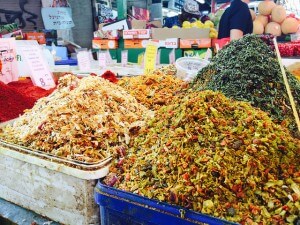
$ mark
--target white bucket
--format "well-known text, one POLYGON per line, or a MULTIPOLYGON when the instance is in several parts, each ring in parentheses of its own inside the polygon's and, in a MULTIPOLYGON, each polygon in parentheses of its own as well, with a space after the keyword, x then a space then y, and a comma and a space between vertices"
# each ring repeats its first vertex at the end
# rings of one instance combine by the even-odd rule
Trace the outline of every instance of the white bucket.
POLYGON ((175 64, 177 69, 177 73, 176 76, 181 79, 188 82, 193 80, 196 76, 200 69, 201 69, 210 63, 209 62, 209 61, 195 57, 182 57, 178 59, 177 59, 175 64))

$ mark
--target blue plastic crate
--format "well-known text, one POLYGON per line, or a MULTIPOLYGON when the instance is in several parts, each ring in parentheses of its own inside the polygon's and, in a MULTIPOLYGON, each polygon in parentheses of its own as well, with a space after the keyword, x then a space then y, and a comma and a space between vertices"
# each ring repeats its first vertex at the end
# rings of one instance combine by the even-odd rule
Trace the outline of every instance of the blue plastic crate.
POLYGON ((236 225, 238 224, 210 216, 198 213, 191 210, 150 199, 131 193, 116 189, 102 184, 99 181, 95 189, 95 201, 100 207, 100 213, 101 225, 193 225, 198 224, 221 225, 236 225))
POLYGON ((67 65, 74 66, 78 64, 77 60, 75 59, 74 59, 68 58, 70 59, 63 60, 55 61, 55 65, 67 65))

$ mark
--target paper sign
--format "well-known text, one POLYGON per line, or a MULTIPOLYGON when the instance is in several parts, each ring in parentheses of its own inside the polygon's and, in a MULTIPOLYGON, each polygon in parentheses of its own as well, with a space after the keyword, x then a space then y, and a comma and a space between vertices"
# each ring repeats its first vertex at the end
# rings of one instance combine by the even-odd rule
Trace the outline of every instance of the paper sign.
POLYGON ((143 69, 144 65, 144 53, 140 53, 138 56, 138 65, 140 65, 143 69))
POLYGON ((91 67, 90 55, 88 51, 79 51, 77 54, 78 66, 80 71, 90 71, 91 67))
POLYGON ((160 65, 160 59, 161 53, 161 49, 159 49, 157 53, 156 64, 156 65, 160 65))
POLYGON ((48 64, 44 58, 42 53, 41 46, 37 46, 33 45, 31 46, 20 46, 20 50, 22 51, 22 54, 30 70, 30 76, 33 83, 35 85, 47 90, 51 88, 55 87, 55 83, 49 68, 48 64))
POLYGON ((144 72, 145 74, 149 74, 156 69, 156 60, 158 49, 158 42, 150 41, 149 41, 146 47, 144 62, 144 72))
POLYGON ((70 7, 50 7, 48 8, 42 8, 41 13, 42 11, 42 16, 45 28, 46 29, 56 29, 54 30, 63 29, 69 29, 75 26, 74 25, 72 18, 72 12, 70 7))
POLYGON ((107 51, 109 50, 105 51, 106 57, 106 64, 109 65, 113 63, 111 55, 109 51, 107 51))
POLYGON ((16 54, 16 48, 15 39, 13 38, 5 38, 0 39, 0 81, 1 81, 6 84, 13 81, 17 81, 18 79, 18 71, 17 67, 18 67, 17 63, 16 54))
POLYGON ((38 46, 39 45, 37 41, 35 40, 16 40, 16 50, 17 58, 18 68, 19 74, 18 72, 19 77, 30 77, 31 72, 26 62, 25 62, 23 54, 20 48, 20 47, 25 46, 30 46, 34 45, 38 46))
POLYGON ((206 60, 210 60, 212 57, 212 52, 210 48, 208 48, 205 54, 204 59, 206 60))
POLYGON ((107 66, 106 62, 107 64, 106 53, 102 52, 99 52, 98 55, 99 66, 102 67, 106 67, 107 66))
POLYGON ((121 53, 121 65, 124 67, 126 67, 128 63, 128 50, 123 50, 121 53))
POLYGON ((172 49, 170 53, 169 54, 169 64, 174 64, 176 59, 175 54, 175 49, 172 49))

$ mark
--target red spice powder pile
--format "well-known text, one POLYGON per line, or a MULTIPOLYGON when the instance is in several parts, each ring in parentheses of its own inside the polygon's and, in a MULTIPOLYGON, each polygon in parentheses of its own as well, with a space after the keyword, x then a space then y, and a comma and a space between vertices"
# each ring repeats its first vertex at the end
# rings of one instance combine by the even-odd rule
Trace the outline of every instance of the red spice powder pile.
POLYGON ((16 118, 23 114, 25 109, 31 109, 35 103, 39 98, 47 96, 52 93, 54 89, 49 90, 45 90, 39 87, 34 86, 29 78, 24 80, 20 80, 15 82, 12 82, 7 85, 1 82, 0 83, 0 123, 16 118))
POLYGON ((0 122, 4 122, 15 118, 22 114, 25 109, 27 109, 32 108, 35 102, 34 98, 27 97, 18 92, 15 88, 9 86, 1 82, 0 83, 0 122))

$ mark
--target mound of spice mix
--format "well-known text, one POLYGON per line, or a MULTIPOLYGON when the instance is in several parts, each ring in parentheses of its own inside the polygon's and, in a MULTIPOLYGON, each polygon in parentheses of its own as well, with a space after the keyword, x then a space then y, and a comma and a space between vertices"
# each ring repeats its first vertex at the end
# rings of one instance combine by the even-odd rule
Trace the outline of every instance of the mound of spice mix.
POLYGON ((43 151, 61 157, 87 162, 96 162, 108 156, 112 148, 119 146, 128 144, 132 135, 145 123, 144 120, 152 116, 152 112, 138 102, 121 87, 97 76, 91 76, 80 79, 73 75, 65 75, 59 81, 58 87, 52 94, 47 97, 39 99, 32 109, 28 110, 11 125, 7 125, 0 133, 0 139, 36 150, 43 151))
POLYGON ((118 81, 118 85, 122 86, 125 89, 141 103, 150 109, 154 110, 158 109, 164 105, 170 104, 176 96, 184 95, 188 87, 187 83, 175 77, 176 72, 176 68, 172 65, 155 70, 152 74, 133 77, 129 77, 123 78, 118 81))
MULTIPOLYGON (((277 122, 290 128, 288 129, 293 132, 295 137, 300 137, 295 121, 286 89, 281 72, 279 64, 274 52, 261 38, 254 35, 247 35, 237 41, 233 41, 218 52, 216 56, 212 58, 211 63, 207 66, 200 70, 197 77, 193 83, 193 90, 207 90, 220 91, 227 97, 238 100, 250 102, 252 106, 257 107, 268 113, 277 122)), ((296 106, 300 105, 300 81, 287 71, 287 76, 296 106)), ((300 108, 298 107, 298 113, 300 116, 300 108)))
POLYGON ((235 101, 227 98, 222 94, 209 91, 188 93, 183 99, 177 99, 174 104, 162 107, 156 111, 156 116, 141 129, 139 136, 131 141, 131 149, 121 149, 115 153, 115 159, 111 168, 111 172, 104 182, 109 185, 144 196, 178 205, 231 221, 239 222, 243 224, 293 224, 300 212, 300 141, 289 135, 286 129, 272 122, 266 113, 253 107, 249 103, 235 101))

